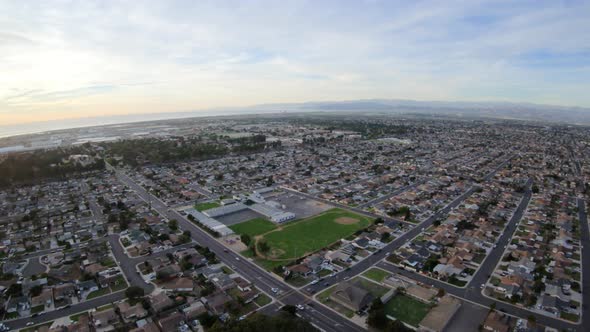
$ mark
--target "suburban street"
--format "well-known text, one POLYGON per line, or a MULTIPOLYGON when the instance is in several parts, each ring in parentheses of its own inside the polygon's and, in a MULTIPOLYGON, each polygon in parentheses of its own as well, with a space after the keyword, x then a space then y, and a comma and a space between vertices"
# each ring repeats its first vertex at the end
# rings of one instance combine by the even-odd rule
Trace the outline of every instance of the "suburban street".
MULTIPOLYGON (((154 290, 154 285, 144 281, 135 267, 148 259, 193 246, 197 243, 208 248, 215 253, 218 258, 250 281, 258 288, 274 298, 274 302, 264 307, 260 311, 266 314, 274 315, 283 305, 308 304, 305 310, 298 311, 298 315, 306 319, 324 331, 363 331, 364 329, 313 299, 314 295, 335 284, 358 275, 373 266, 408 277, 444 290, 455 297, 486 307, 496 303, 496 308, 509 314, 523 318, 533 315, 538 323, 546 324, 560 328, 585 331, 586 324, 578 325, 563 320, 532 312, 524 308, 488 298, 481 293, 480 285, 485 284, 494 270, 526 210, 532 194, 532 180, 527 181, 525 193, 497 242, 497 246, 490 251, 468 285, 462 288, 413 272, 399 268, 385 261, 388 254, 396 250, 428 228, 438 219, 443 217, 478 190, 478 186, 471 187, 433 215, 393 240, 383 248, 352 267, 313 285, 306 286, 296 289, 282 281, 279 277, 267 272, 239 254, 230 250, 224 245, 147 191, 122 172, 117 170, 117 176, 120 181, 134 191, 144 200, 150 203, 153 209, 170 220, 177 219, 180 229, 189 231, 194 242, 188 243, 149 255, 132 258, 128 257, 120 243, 118 234, 113 234, 105 238, 109 243, 117 262, 130 285, 139 286, 148 294, 154 290), (279 289, 277 293, 273 293, 273 288, 279 289)), ((53 320, 57 318, 88 310, 110 303, 124 299, 124 290, 64 308, 45 313, 36 317, 19 319, 7 323, 10 328, 20 328, 30 321, 37 324, 53 320)), ((582 225, 582 242, 590 241, 590 236, 584 201, 578 198, 579 219, 582 225)), ((100 208, 93 199, 89 199, 90 206, 96 218, 103 218, 100 208)), ((317 200, 317 198, 307 194, 283 188, 296 195, 317 200)), ((585 256, 590 257, 590 247, 586 246, 582 249, 585 256)), ((494 169, 495 173, 509 162, 510 158, 494 169)), ((583 283, 583 292, 590 292, 590 286, 583 283)), ((590 275, 590 267, 584 267, 583 275, 590 275)), ((588 307, 584 306, 584 317, 588 315, 588 307)), ((494 173, 489 173, 485 178, 489 181, 494 173)), ((365 215, 375 216, 359 209, 365 215)), ((356 208, 343 207, 358 212, 356 208)), ((325 204, 338 205, 331 202, 325 204)))
MULTIPOLYGON (((285 283, 277 277, 265 271, 253 263, 243 258, 237 253, 228 250, 224 245, 191 222, 179 213, 169 208, 162 202, 121 172, 117 170, 117 175, 121 181, 146 201, 151 201, 152 208, 169 219, 176 219, 181 229, 190 231, 193 240, 215 253, 219 260, 230 266, 261 290, 270 295, 283 304, 295 305, 308 303, 314 300, 285 283), (273 295, 272 288, 277 288, 279 292, 278 296, 273 295)), ((312 310, 308 310, 303 314, 313 318, 316 325, 324 331, 363 331, 363 328, 344 318, 330 309, 316 302, 312 310)))

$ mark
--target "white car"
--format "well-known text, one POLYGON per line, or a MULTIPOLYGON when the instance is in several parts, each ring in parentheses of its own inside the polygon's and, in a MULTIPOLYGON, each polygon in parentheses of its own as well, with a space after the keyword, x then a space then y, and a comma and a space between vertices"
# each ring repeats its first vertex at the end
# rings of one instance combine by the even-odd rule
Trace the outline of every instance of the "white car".
POLYGON ((277 288, 271 288, 271 291, 274 293, 278 293, 279 289, 277 288))
POLYGON ((33 322, 29 322, 25 324, 27 325, 25 326, 31 326, 35 324, 33 322))
POLYGON ((296 308, 299 310, 304 310, 305 309, 303 305, 299 304, 295 306, 297 307, 296 308))
POLYGON ((313 285, 317 284, 319 281, 320 280, 316 279, 314 280, 309 284, 313 285))

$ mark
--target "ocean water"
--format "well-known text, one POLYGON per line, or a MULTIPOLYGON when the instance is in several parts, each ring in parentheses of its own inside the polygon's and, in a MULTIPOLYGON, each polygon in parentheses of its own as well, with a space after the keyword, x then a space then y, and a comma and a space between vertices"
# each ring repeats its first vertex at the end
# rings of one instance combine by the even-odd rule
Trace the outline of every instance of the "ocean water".
POLYGON ((11 125, 0 125, 0 138, 28 134, 40 133, 44 132, 67 129, 96 126, 119 124, 148 121, 152 121, 174 119, 213 116, 265 113, 271 113, 271 111, 232 110, 231 110, 217 110, 213 111, 178 112, 164 113, 142 114, 123 115, 85 118, 58 120, 11 125))

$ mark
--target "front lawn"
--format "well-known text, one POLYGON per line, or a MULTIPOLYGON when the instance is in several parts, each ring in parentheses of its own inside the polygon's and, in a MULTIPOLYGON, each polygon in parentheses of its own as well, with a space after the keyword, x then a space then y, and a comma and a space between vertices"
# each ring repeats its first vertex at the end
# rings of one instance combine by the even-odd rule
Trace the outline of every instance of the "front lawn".
POLYGON ((417 327, 422 320, 428 313, 430 309, 429 305, 402 294, 398 294, 385 304, 385 312, 389 315, 395 317, 403 322, 411 325, 417 327))
POLYGON ((253 301, 260 307, 264 306, 272 302, 272 299, 268 296, 262 293, 253 301))
POLYGON ((98 290, 94 291, 89 294, 88 293, 87 300, 98 297, 111 293, 110 289, 107 287, 106 287, 98 290))
POLYGON ((114 292, 121 290, 126 289, 128 285, 124 277, 123 276, 119 276, 115 281, 113 286, 111 286, 111 290, 114 292))
POLYGON ((43 304, 41 305, 39 305, 31 308, 31 314, 38 313, 44 311, 45 307, 43 304))

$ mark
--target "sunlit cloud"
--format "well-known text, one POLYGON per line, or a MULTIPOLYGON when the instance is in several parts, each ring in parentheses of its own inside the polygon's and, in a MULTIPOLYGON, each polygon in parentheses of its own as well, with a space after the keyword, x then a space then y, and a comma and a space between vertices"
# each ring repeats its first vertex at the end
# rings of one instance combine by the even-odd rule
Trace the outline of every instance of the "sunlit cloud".
POLYGON ((226 106, 240 106, 265 103, 380 98, 432 100, 500 100, 590 106, 590 94, 583 92, 590 88, 590 35, 589 4, 584 2, 532 1, 362 1, 354 2, 306 1, 231 1, 88 1, 75 2, 55 1, 21 2, 0 2, 0 37, 0 123, 5 124, 36 120, 118 114, 198 110, 226 106))

